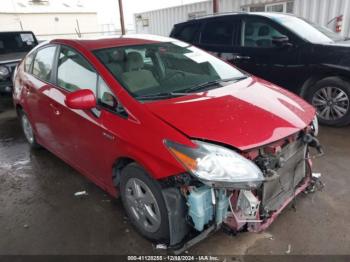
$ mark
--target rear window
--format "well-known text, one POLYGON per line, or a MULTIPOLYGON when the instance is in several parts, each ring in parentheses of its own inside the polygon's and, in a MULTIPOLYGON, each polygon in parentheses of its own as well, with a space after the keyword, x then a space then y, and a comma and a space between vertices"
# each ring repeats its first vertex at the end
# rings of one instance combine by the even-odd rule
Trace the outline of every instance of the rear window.
POLYGON ((29 52, 33 47, 37 45, 37 43, 32 33, 1 33, 0 36, 0 54, 10 53, 17 52, 29 52))

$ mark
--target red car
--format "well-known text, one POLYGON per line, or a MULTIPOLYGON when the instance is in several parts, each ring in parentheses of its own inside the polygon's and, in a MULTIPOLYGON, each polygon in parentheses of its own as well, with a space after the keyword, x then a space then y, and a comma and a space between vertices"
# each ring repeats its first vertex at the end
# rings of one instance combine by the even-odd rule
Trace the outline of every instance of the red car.
POLYGON ((29 53, 17 68, 14 78, 14 103, 22 123, 24 134, 32 148, 44 147, 65 161, 113 196, 120 196, 131 222, 142 235, 151 240, 172 247, 188 246, 203 238, 211 232, 221 228, 234 232, 243 231, 260 231, 267 227, 282 210, 298 194, 313 185, 309 147, 321 148, 316 138, 318 127, 314 108, 300 98, 277 86, 245 73, 217 58, 193 46, 174 39, 151 36, 126 36, 126 37, 91 40, 54 40, 42 44, 29 53))

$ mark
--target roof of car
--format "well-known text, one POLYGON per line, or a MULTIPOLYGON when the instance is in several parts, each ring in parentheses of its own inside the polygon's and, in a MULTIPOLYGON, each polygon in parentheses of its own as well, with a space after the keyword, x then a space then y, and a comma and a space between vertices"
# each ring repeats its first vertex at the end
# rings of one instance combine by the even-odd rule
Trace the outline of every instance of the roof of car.
POLYGON ((78 44, 89 50, 94 50, 114 47, 123 46, 127 46, 147 44, 165 42, 179 41, 168 37, 164 37, 153 35, 145 35, 139 34, 137 35, 113 36, 109 36, 105 37, 90 39, 55 39, 50 41, 50 43, 75 44, 73 43, 78 44))
POLYGON ((178 23, 178 25, 183 24, 185 24, 189 22, 199 21, 201 20, 214 19, 220 17, 230 16, 245 15, 258 16, 262 16, 270 18, 277 18, 294 16, 295 18, 295 15, 287 13, 269 12, 245 12, 241 11, 243 12, 228 12, 213 14, 206 15, 197 17, 184 22, 178 23))

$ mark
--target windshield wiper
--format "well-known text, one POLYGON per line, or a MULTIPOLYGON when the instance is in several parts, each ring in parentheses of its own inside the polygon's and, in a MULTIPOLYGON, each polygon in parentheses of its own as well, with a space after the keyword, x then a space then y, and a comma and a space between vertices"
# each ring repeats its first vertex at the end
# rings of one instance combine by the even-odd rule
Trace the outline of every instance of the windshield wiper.
POLYGON ((241 80, 245 79, 249 76, 242 76, 240 77, 231 78, 225 79, 219 79, 211 81, 208 81, 201 84, 197 85, 185 90, 181 90, 184 92, 189 93, 196 91, 202 90, 207 88, 211 86, 213 86, 219 84, 223 82, 230 82, 232 81, 237 82, 241 80))
POLYGON ((176 97, 181 96, 188 95, 187 93, 173 92, 165 92, 163 93, 159 93, 144 95, 137 96, 134 98, 141 100, 152 100, 166 98, 176 97))

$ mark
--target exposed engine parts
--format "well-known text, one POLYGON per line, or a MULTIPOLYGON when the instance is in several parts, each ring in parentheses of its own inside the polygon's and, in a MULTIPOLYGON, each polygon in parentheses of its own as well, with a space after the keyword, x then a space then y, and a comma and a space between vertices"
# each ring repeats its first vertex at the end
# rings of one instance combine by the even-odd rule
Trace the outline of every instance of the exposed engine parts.
POLYGON ((194 179, 188 174, 182 174, 165 182, 165 185, 172 184, 177 186, 178 190, 164 190, 163 194, 166 200, 169 211, 169 220, 171 236, 170 247, 180 246, 187 248, 199 241, 213 231, 223 228, 225 232, 232 234, 245 230, 257 232, 266 229, 282 210, 301 192, 310 193, 323 187, 319 174, 311 172, 311 163, 308 148, 315 147, 319 154, 324 154, 321 145, 313 135, 301 132, 286 139, 250 152, 246 152, 245 156, 255 163, 262 170, 265 181, 258 187, 249 189, 225 188, 216 188, 205 185, 194 179))

